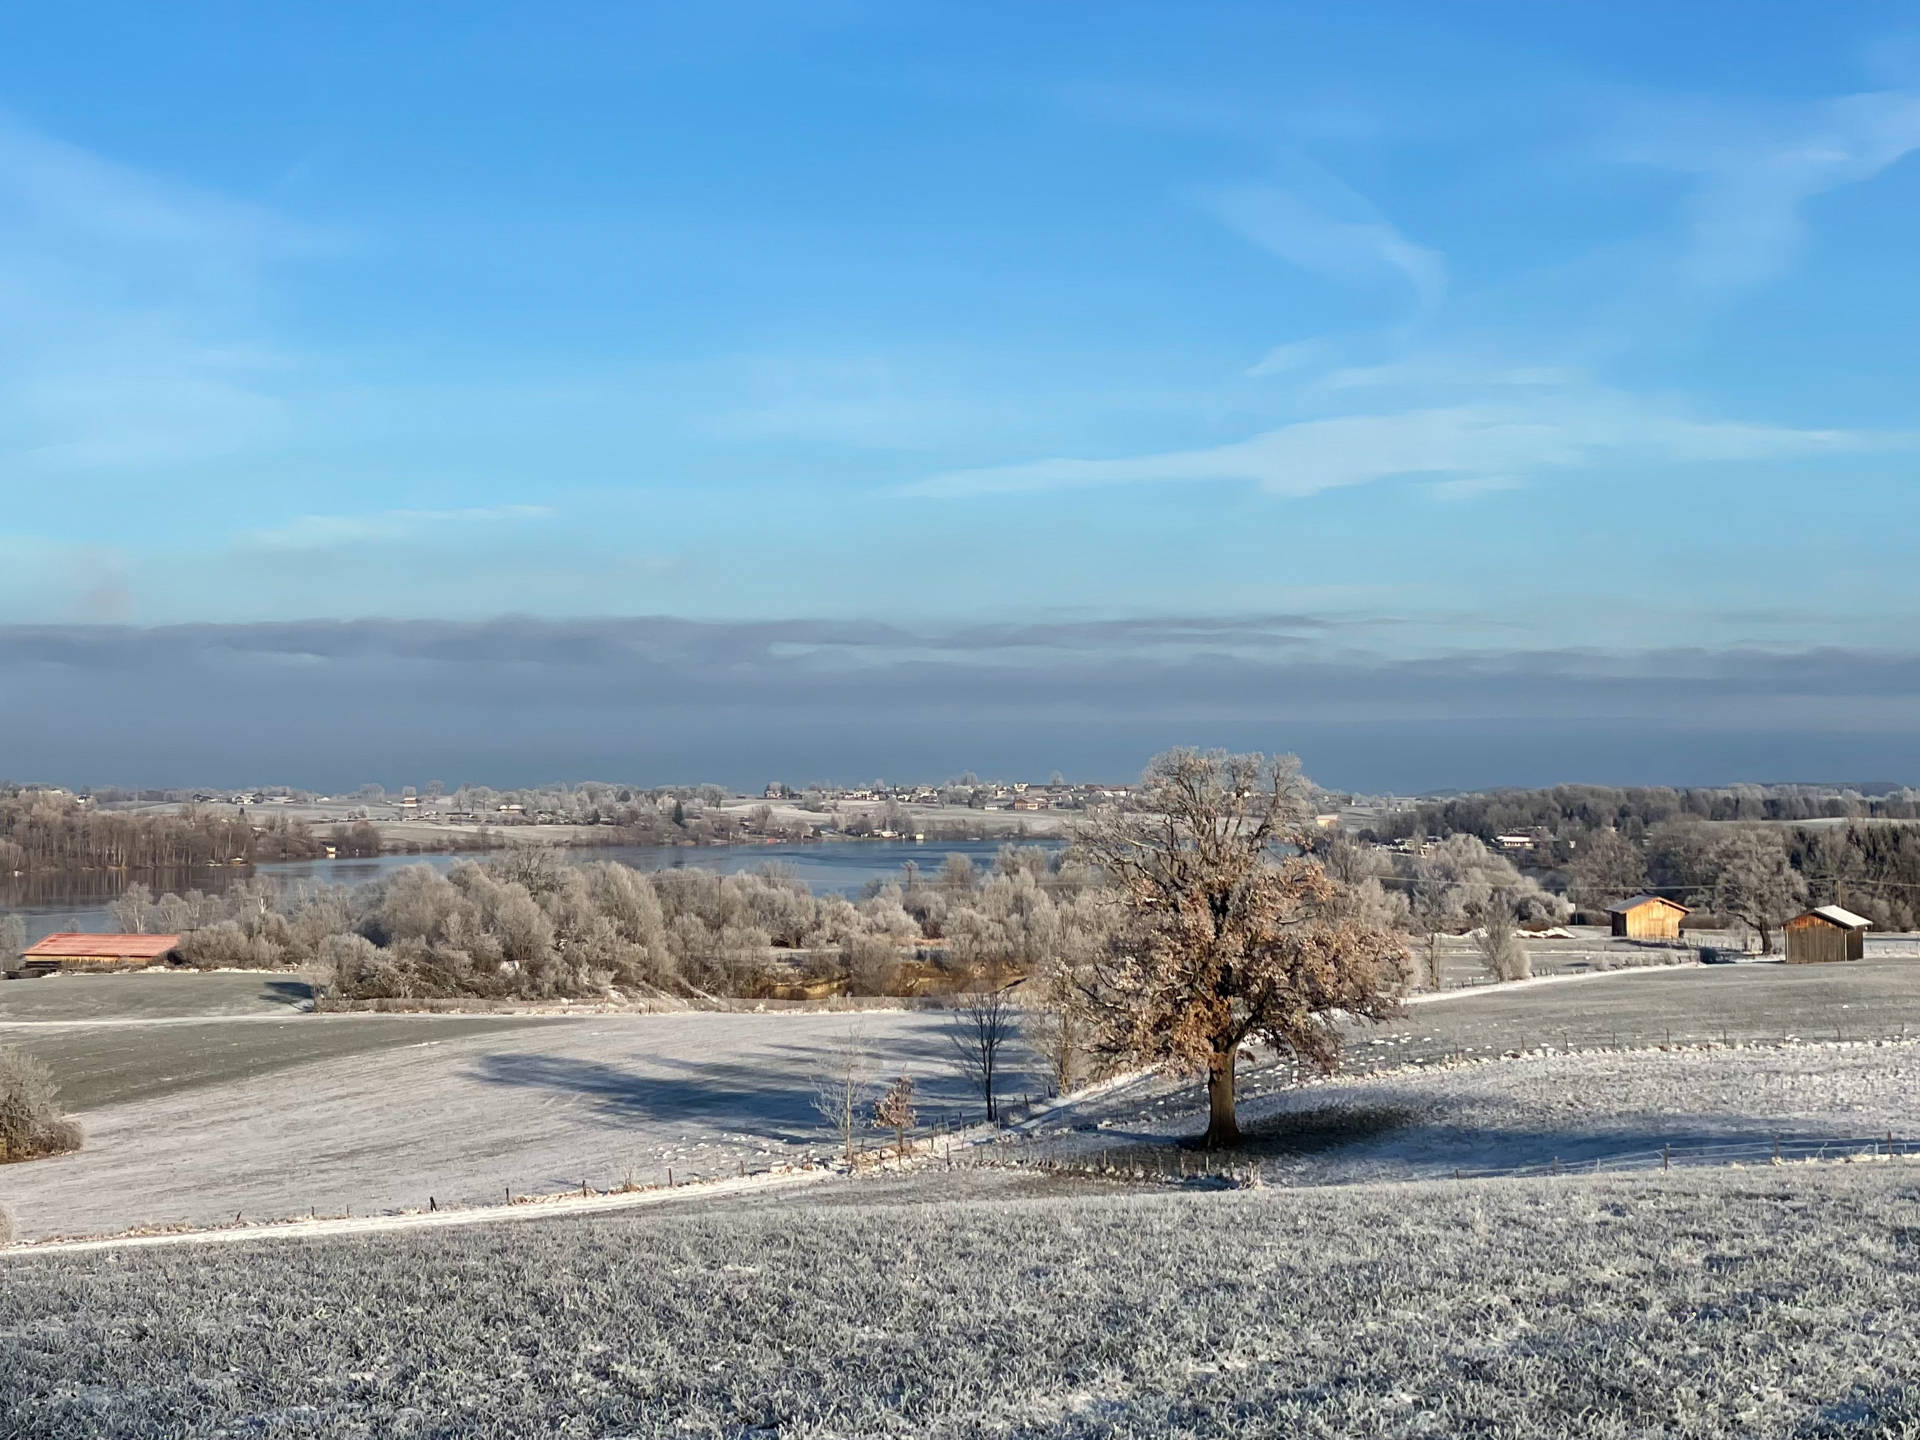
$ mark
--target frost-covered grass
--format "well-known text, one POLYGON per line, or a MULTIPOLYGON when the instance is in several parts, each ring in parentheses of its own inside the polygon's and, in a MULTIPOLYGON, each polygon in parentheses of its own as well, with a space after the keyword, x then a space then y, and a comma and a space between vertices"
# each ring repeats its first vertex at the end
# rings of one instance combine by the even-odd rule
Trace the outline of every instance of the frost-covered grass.
POLYGON ((0 1040, 46 1061, 60 1084, 63 1102, 76 1114, 202 1090, 245 1095, 278 1071, 463 1037, 505 1037, 512 1029, 555 1023, 521 1018, 414 1017, 414 1016, 241 1016, 207 1019, 159 1016, 138 1023, 118 1018, 88 1024, 0 1024, 0 1040))
POLYGON ((0 1260, 0 1416, 32 1436, 868 1436, 1832 1436, 1907 1433, 1920 1424, 1920 1170, 1894 1164, 1819 1171, 1700 1172, 1655 1179, 1468 1182, 1326 1190, 862 1206, 770 1203, 739 1211, 524 1225, 386 1239, 0 1260))
POLYGON ((1832 965, 1763 964, 1655 969, 1500 993, 1500 986, 1409 1008, 1404 1020, 1361 1033, 1350 1059, 1363 1067, 1376 1049, 1398 1048, 1393 1061, 1411 1054, 1437 1058, 1455 1052, 1570 1045, 1574 1049, 1728 1040, 1777 1041, 1787 1036, 1810 1040, 1920 1035, 1920 962, 1892 959, 1832 965))
MULTIPOLYGON (((1467 1170, 1577 1164, 1634 1153, 1747 1141, 1762 1149, 1774 1138, 1844 1141, 1894 1135, 1908 1142, 1920 1140, 1920 1042, 1598 1053, 1535 1053, 1524 1057, 1341 1077, 1253 1098, 1240 1111, 1249 1142, 1236 1164, 1258 1163, 1269 1182, 1328 1184, 1441 1175, 1467 1170)), ((1187 1096, 1157 1094, 1128 1115, 1116 1097, 1097 1132, 1043 1135, 1031 1152, 1056 1158, 1103 1156, 1116 1160, 1192 1133, 1196 1121, 1187 1096)))
MULTIPOLYGON (((1632 1050, 1679 1046, 1920 1037, 1920 963, 1896 960, 1820 966, 1753 965, 1631 971, 1527 987, 1490 986, 1407 1007, 1400 1020, 1352 1029, 1342 1068, 1346 1074, 1492 1058, 1519 1050, 1632 1050)), ((1092 1116, 1123 1126, 1148 1109, 1162 1117, 1186 1116, 1196 1133, 1205 1126, 1204 1107, 1198 1083, 1165 1081, 1138 1087, 1093 1109, 1092 1116)), ((1253 1063, 1242 1065, 1241 1095, 1257 1109, 1262 1097, 1285 1091, 1301 1078, 1294 1066, 1256 1048, 1253 1063)))
POLYGON ((110 1019, 143 1019, 260 1014, 285 1016, 294 1006, 312 999, 308 983, 298 975, 245 972, 209 973, 176 969, 155 969, 105 974, 64 973, 0 983, 0 1021, 76 1021, 110 1019))
MULTIPOLYGON (((116 1232, 130 1227, 253 1220, 499 1202, 508 1194, 661 1182, 760 1170, 833 1150, 832 1138, 811 1105, 813 1083, 856 1016, 684 1014, 531 1021, 372 1016, 311 1018, 280 1025, 237 1020, 201 1026, 82 1032, 123 1046, 174 1046, 185 1032, 199 1045, 185 1063, 224 1064, 279 1037, 290 1046, 353 1046, 330 1055, 308 1049, 304 1061, 93 1109, 85 1115, 89 1143, 80 1153, 8 1168, 0 1177, 0 1198, 24 1238, 116 1232)), ((953 1069, 940 1013, 886 1012, 856 1017, 870 1045, 872 1078, 914 1074, 926 1119, 971 1098, 953 1069)), ((1016 1065, 1005 1081, 1016 1094, 1024 1079, 1016 1065)))

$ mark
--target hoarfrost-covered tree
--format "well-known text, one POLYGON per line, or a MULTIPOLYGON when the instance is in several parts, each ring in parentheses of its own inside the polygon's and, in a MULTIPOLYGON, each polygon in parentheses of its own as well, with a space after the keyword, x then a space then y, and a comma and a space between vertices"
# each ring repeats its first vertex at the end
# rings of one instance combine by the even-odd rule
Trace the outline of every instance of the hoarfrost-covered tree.
POLYGON ((828 1124, 840 1140, 848 1165, 854 1163, 854 1137, 868 1103, 871 1085, 865 1036, 856 1022, 849 1027, 830 1052, 827 1066, 816 1080, 813 1098, 814 1109, 828 1124))
POLYGON ((1808 892, 1805 878, 1792 866, 1783 841, 1772 832, 1741 828, 1715 846, 1708 859, 1714 874, 1712 896, 1715 909, 1748 925, 1760 935, 1762 954, 1773 954, 1773 932, 1804 903, 1808 892))
POLYGON ((1531 958, 1521 941, 1513 905, 1504 893, 1495 893, 1482 909, 1481 924, 1476 942, 1488 971, 1496 981, 1508 982, 1531 978, 1531 958))
POLYGON ((1617 830, 1609 828, 1597 830, 1580 841, 1570 868, 1570 895, 1580 905, 1597 908, 1624 899, 1643 890, 1648 882, 1646 858, 1639 849, 1617 830))
POLYGON ((916 1113, 913 1102, 914 1086, 910 1076, 903 1074, 874 1103, 873 1119, 875 1126, 895 1131, 897 1153, 904 1158, 907 1153, 907 1134, 916 1124, 916 1113))
POLYGON ((1082 992, 1101 1049, 1206 1075, 1210 1113, 1204 1143, 1211 1147, 1238 1144, 1235 1065, 1242 1043, 1257 1038, 1330 1071, 1341 1049, 1335 1013, 1378 1020, 1396 1012, 1393 984, 1406 956, 1401 936, 1361 917, 1364 907, 1311 856, 1292 852, 1307 848, 1308 794, 1294 759, 1178 749, 1152 760, 1130 812, 1105 811, 1079 839, 1082 850, 1118 888, 1124 918, 1110 951, 1091 966, 1082 992))
POLYGON ((124 892, 107 907, 114 923, 123 934, 146 934, 153 912, 153 895, 151 889, 143 883, 136 881, 128 886, 124 892))
POLYGON ((38 1058, 10 1048, 0 1048, 0 1164, 69 1152, 80 1147, 83 1135, 78 1124, 67 1117, 58 1105, 58 1088, 48 1067, 38 1058))

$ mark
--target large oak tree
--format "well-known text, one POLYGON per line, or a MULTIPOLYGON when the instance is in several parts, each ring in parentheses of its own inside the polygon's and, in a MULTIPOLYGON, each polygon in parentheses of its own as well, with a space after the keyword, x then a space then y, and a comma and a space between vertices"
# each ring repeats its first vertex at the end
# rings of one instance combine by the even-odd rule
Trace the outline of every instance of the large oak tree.
POLYGON ((1203 1144, 1214 1147, 1238 1144, 1235 1059, 1242 1044, 1254 1038, 1288 1050, 1322 1071, 1332 1070, 1340 1051, 1339 1015, 1378 1020, 1393 1013, 1406 959, 1405 938, 1364 917, 1364 908, 1305 851, 1311 815, 1296 760, 1177 748, 1153 759, 1131 806, 1102 813, 1080 836, 1080 847, 1108 876, 1122 897, 1125 918, 1108 951, 1088 966, 1081 988, 1097 1046, 1108 1053, 1164 1063, 1207 1077, 1210 1118, 1203 1144))

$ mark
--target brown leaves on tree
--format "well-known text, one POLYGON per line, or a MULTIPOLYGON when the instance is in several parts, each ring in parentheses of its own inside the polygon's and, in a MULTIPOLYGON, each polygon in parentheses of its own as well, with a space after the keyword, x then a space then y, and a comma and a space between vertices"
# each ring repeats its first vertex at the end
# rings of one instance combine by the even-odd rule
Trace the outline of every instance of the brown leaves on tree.
POLYGON ((1392 983, 1404 960, 1404 937, 1360 918, 1352 895, 1303 850, 1311 811, 1295 760, 1175 749, 1152 761, 1133 812, 1105 814, 1081 839, 1082 850, 1107 873, 1124 898, 1125 921, 1110 951, 1090 968, 1082 989, 1099 1048, 1208 1074, 1212 1109, 1209 1143, 1232 1143, 1239 1135, 1233 1118, 1234 1058, 1241 1043, 1255 1038, 1289 1050, 1324 1071, 1336 1064, 1341 1044, 1334 1013, 1376 1020, 1395 1013, 1392 983))

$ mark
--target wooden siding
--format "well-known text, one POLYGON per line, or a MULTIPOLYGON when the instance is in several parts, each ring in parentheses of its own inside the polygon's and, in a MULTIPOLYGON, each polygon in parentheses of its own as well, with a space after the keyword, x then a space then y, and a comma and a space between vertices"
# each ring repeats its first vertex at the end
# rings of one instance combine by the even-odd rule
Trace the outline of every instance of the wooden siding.
POLYGON ((1661 901, 1654 901, 1611 914, 1611 934, 1617 937, 1654 940, 1677 940, 1680 935, 1680 924, 1686 912, 1682 907, 1661 901))
POLYGON ((1785 959, 1787 963, 1836 963, 1863 959, 1865 931, 1838 926, 1813 915, 1802 915, 1785 923, 1785 959))

